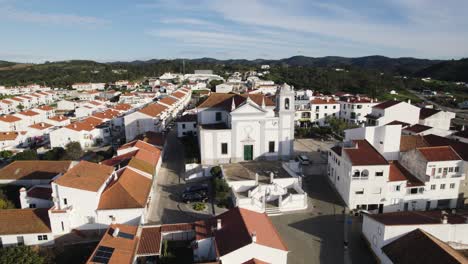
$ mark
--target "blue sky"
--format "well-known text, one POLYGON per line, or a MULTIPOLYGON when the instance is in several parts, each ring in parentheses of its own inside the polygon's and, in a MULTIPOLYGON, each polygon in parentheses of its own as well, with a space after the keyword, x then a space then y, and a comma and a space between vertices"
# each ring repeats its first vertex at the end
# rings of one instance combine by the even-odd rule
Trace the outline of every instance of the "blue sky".
POLYGON ((196 1, 168 0, 81 0, 77 1, 61 0, 0 0, 0 60, 27 62, 40 62, 48 60, 88 59, 104 61, 129 60, 159 58, 188 58, 211 57, 222 59, 233 58, 253 59, 258 58, 276 59, 299 55, 318 57, 331 55, 353 57, 379 54, 391 57, 410 57, 445 59, 468 57, 468 0, 364 0, 360 1, 338 0, 325 1, 311 0, 203 0, 196 1))

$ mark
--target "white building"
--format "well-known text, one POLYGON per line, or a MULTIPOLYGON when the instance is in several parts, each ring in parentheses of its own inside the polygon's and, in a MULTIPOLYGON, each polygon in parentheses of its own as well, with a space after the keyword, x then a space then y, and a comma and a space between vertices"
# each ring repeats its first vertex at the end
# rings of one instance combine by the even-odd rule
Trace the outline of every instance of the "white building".
POLYGON ((85 149, 98 145, 103 145, 110 143, 110 127, 102 122, 105 122, 99 118, 93 117, 88 117, 86 119, 72 123, 63 127, 50 132, 49 134, 51 147, 65 147, 68 143, 73 142, 79 142, 82 148, 85 149))
POLYGON ((27 140, 26 131, 19 132, 15 131, 12 131, 8 132, 0 132, 0 150, 10 150, 16 148, 20 146, 24 146, 28 144, 27 140))
POLYGON ((373 212, 388 212, 404 210, 425 210, 437 208, 456 208, 460 185, 465 178, 462 159, 450 146, 434 147, 415 147, 401 154, 396 150, 401 143, 391 137, 398 134, 399 125, 382 127, 354 129, 346 133, 347 141, 340 146, 332 147, 328 159, 328 173, 330 180, 350 209, 364 209, 373 212), (389 163, 384 155, 393 161, 389 163))
POLYGON ((100 90, 104 90, 105 88, 105 83, 76 83, 72 85, 73 90, 74 89, 80 91, 100 90))
POLYGON ((125 115, 124 120, 126 141, 130 141, 134 139, 138 136, 146 132, 150 131, 154 131, 158 132, 162 131, 164 121, 167 115, 166 111, 167 107, 156 103, 151 104, 143 108, 127 115, 125 115))
POLYGON ((270 99, 262 95, 211 94, 208 99, 198 106, 198 130, 201 159, 202 164, 217 164, 259 159, 266 159, 289 158, 293 150, 292 143, 294 139, 294 93, 290 86, 284 85, 278 92, 276 104, 270 99))
POLYGON ((175 121, 177 125, 176 129, 177 133, 177 137, 183 137, 191 134, 192 135, 196 136, 197 134, 198 129, 197 124, 197 115, 193 114, 185 114, 187 115, 183 115, 175 121))
POLYGON ((216 85, 216 93, 228 93, 233 91, 234 86, 230 84, 224 83, 222 84, 216 85))
POLYGON ((372 112, 366 116, 368 125, 382 126, 394 121, 398 121, 407 123, 411 125, 418 124, 419 120, 420 112, 420 108, 405 102, 395 100, 391 100, 376 105, 372 107, 372 112))
POLYGON ((421 108, 420 113, 419 120, 419 124, 432 127, 437 129, 449 131, 450 129, 451 121, 456 115, 455 113, 451 112, 444 111, 427 108, 421 108))
POLYGON ((398 212, 375 215, 364 215, 362 227, 362 232, 369 246, 381 264, 402 263, 467 263, 468 261, 462 254, 458 253, 455 249, 468 249, 468 225, 467 221, 468 213, 465 209, 457 212, 433 211, 425 211, 427 212, 416 211, 398 212))
POLYGON ((349 123, 356 124, 361 124, 366 122, 366 116, 372 112, 372 107, 379 103, 375 100, 364 97, 357 96, 355 97, 347 97, 339 100, 340 106, 340 118, 345 121, 349 123))

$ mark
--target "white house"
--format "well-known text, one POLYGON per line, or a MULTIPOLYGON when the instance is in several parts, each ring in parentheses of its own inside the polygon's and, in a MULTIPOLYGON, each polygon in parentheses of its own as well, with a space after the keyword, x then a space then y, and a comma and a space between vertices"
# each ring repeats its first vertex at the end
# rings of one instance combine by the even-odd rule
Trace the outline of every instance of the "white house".
POLYGON ((164 127, 164 122, 166 118, 167 114, 167 107, 161 104, 153 103, 141 109, 132 113, 125 115, 124 119, 125 131, 125 135, 128 142, 134 139, 138 136, 146 132, 151 131, 155 131, 160 132, 164 127))
POLYGON ((183 115, 180 117, 175 121, 177 125, 176 129, 177 133, 177 137, 182 137, 191 134, 196 136, 197 134, 198 129, 197 124, 197 115, 193 114, 185 114, 187 115, 183 115))
POLYGON ((2 115, 4 116, 0 116, 0 130, 3 131, 24 131, 28 125, 28 123, 24 120, 23 119, 13 115, 2 115))
POLYGON ((216 85, 216 93, 227 93, 232 92, 233 88, 233 85, 227 84, 228 83, 224 83, 222 84, 216 85))
POLYGON ((47 216, 47 209, 31 209, 8 209, 0 210, 0 235, 0 248, 4 247, 20 245, 32 246, 36 245, 49 246, 54 244, 54 239, 47 216))
POLYGON ((68 143, 73 142, 80 142, 81 147, 85 149, 97 145, 108 144, 110 141, 110 130, 109 126, 103 123, 104 121, 98 118, 94 117, 88 117, 88 118, 70 124, 50 132, 49 134, 51 147, 65 147, 68 143))
POLYGON ((419 120, 420 112, 420 108, 410 104, 410 100, 408 103, 401 101, 393 100, 389 100, 373 106, 372 108, 372 112, 365 116, 367 119, 367 125, 381 126, 385 125, 393 121, 398 121, 407 123, 411 125, 418 124, 419 120))
POLYGON ((450 128, 451 121, 454 117, 455 119, 456 114, 452 112, 438 110, 427 108, 421 108, 420 113, 419 120, 419 124, 432 127, 435 128, 448 131, 450 128))
POLYGON ((267 215, 240 208, 234 208, 213 218, 190 223, 155 225, 147 225, 136 228, 122 225, 112 225, 106 233, 87 263, 105 262, 110 264, 143 262, 147 259, 162 255, 164 242, 168 241, 193 242, 193 263, 208 263, 219 262, 224 264, 253 263, 262 263, 283 264, 287 263, 288 248, 282 240, 271 221, 267 215), (100 251, 104 251, 111 247, 114 253, 103 260, 100 251), (129 235, 119 235, 122 231, 129 235))
POLYGON ((376 215, 368 214, 364 215, 362 227, 362 232, 369 246, 381 264, 402 263, 467 263, 468 261, 462 254, 458 253, 455 249, 468 249, 468 225, 467 220, 468 212, 464 210, 454 212, 446 211, 413 211, 388 213, 376 215))
POLYGON ((27 140, 26 131, 20 131, 22 132, 14 131, 10 131, 8 132, 0 132, 0 150, 8 150, 13 149, 20 146, 26 145, 28 144, 27 140))
POLYGON ((357 124, 361 124, 366 122, 366 115, 372 112, 372 107, 378 104, 377 100, 367 98, 365 97, 357 96, 355 97, 343 97, 339 100, 340 108, 340 118, 345 121, 349 123, 357 124))
POLYGON ((328 117, 332 118, 333 117, 339 118, 340 110, 340 104, 336 101, 328 97, 322 99, 318 98, 312 99, 310 102, 310 111, 311 109, 310 118, 310 122, 315 123, 321 126, 324 126, 328 117))
POLYGON ((261 94, 253 95, 222 94, 214 93, 209 96, 207 100, 198 106, 198 137, 202 164, 211 164, 226 163, 259 159, 269 159, 288 158, 292 155, 293 149, 292 143, 294 139, 294 93, 289 85, 285 85, 279 90, 276 100, 276 104, 270 99, 261 94))

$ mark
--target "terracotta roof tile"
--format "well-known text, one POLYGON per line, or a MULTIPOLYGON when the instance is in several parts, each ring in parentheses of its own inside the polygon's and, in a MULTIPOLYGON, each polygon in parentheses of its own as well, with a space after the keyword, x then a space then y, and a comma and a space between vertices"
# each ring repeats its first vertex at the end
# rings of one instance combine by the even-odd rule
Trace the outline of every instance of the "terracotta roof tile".
POLYGON ((419 124, 416 124, 409 127, 404 128, 403 130, 415 133, 420 133, 426 131, 430 129, 432 129, 432 127, 419 124))
POLYGON ((52 107, 47 105, 44 105, 39 107, 37 108, 44 111, 52 111, 55 109, 52 107))
POLYGON ((135 150, 135 151, 130 152, 120 155, 119 155, 103 161, 100 163, 109 166, 113 166, 120 165, 120 167, 126 166, 131 159, 136 153, 139 150, 135 150))
POLYGON ((402 127, 403 128, 409 126, 410 124, 408 123, 396 120, 395 120, 391 122, 386 124, 387 125, 401 125, 402 127))
POLYGON ((40 130, 43 130, 48 128, 53 127, 53 125, 43 122, 39 122, 41 123, 37 123, 33 125, 31 125, 28 127, 40 130))
POLYGON ((52 180, 56 175, 67 172, 71 165, 71 161, 43 161, 35 160, 33 161, 15 161, 8 165, 0 169, 0 179, 24 180, 39 179, 44 180, 48 179, 52 180))
POLYGON ((339 104, 338 102, 332 99, 328 99, 328 100, 326 99, 316 98, 312 100, 311 99, 310 104, 314 105, 317 104, 339 104))
POLYGON ((68 120, 68 118, 62 115, 59 115, 51 117, 48 119, 60 122, 63 121, 68 120))
POLYGON ((93 163, 86 161, 81 161, 81 162, 68 171, 62 176, 55 180, 55 183, 62 186, 90 191, 95 192, 99 190, 99 189, 111 175, 115 168, 101 164, 93 163))
POLYGON ((137 253, 139 255, 153 255, 158 254, 160 253, 161 235, 161 227, 159 226, 157 227, 143 227, 142 230, 140 238, 140 242, 138 246, 137 253))
POLYGON ((400 103, 401 103, 401 101, 395 100, 390 100, 383 102, 372 107, 380 109, 385 109, 391 107, 400 103))
POLYGON ((158 101, 158 103, 160 103, 171 106, 172 105, 176 103, 177 101, 176 99, 169 97, 164 97, 164 98, 158 101))
POLYGON ((52 190, 50 187, 46 187, 36 186, 27 191, 27 196, 45 200, 51 200, 52 190))
POLYGON ((428 135, 424 136, 424 140, 431 146, 451 146, 463 160, 468 161, 468 144, 451 139, 431 134, 432 135, 428 135))
POLYGON ((31 110, 25 110, 27 111, 22 111, 17 114, 19 114, 27 116, 35 116, 40 114, 31 110))
POLYGON ((401 135, 400 146, 400 151, 403 152, 409 151, 409 150, 421 147, 426 147, 430 145, 425 141, 423 136, 419 135, 401 135))
POLYGON ((426 147, 418 148, 418 151, 424 156, 426 160, 430 162, 433 161, 445 161, 458 160, 462 160, 462 158, 449 146, 440 146, 438 147, 426 147))
POLYGON ((21 133, 19 132, 14 131, 10 132, 0 132, 0 141, 8 141, 15 140, 18 136, 21 133))
POLYGON ((350 148, 343 148, 343 152, 345 152, 354 166, 371 165, 387 165, 388 163, 384 157, 369 143, 365 140, 353 140, 354 147, 350 148))
MULTIPOLYGON (((154 175, 155 170, 155 166, 154 166, 150 163, 144 160, 134 157, 133 157, 128 164, 129 167, 136 169, 143 172, 147 173, 151 175, 154 175)), ((139 153, 143 150, 140 150, 136 153, 139 153)))
POLYGON ((420 110, 420 114, 419 119, 423 120, 427 118, 440 112, 440 110, 438 110, 427 108, 421 108, 420 110))
POLYGON ((100 246, 107 247, 115 249, 114 250, 107 263, 112 264, 129 264, 133 263, 134 256, 139 239, 138 240, 137 233, 138 227, 134 226, 117 224, 111 224, 100 241, 95 250, 86 263, 94 263, 93 259, 100 246), (127 238, 119 236, 115 237, 112 235, 117 227, 120 233, 125 233, 133 236, 133 238, 127 238))
POLYGON ((184 93, 177 91, 173 93, 170 95, 179 99, 183 98, 185 95, 184 93))
POLYGON ((127 111, 131 109, 133 107, 129 104, 125 104, 121 103, 122 104, 118 104, 113 107, 115 109, 121 111, 127 111))
POLYGON ((261 94, 252 94, 248 95, 244 94, 240 95, 236 94, 216 93, 211 93, 209 97, 200 105, 199 104, 198 108, 221 108, 227 111, 231 111, 232 101, 233 98, 235 103, 236 107, 240 105, 249 97, 258 105, 261 106, 264 98, 266 106, 275 106, 274 102, 269 98, 261 94))
POLYGON ((150 190, 151 190, 152 180, 126 167, 117 180, 111 183, 104 191, 101 196, 98 207, 99 210, 119 209, 140 208, 145 208, 150 190))
POLYGON ((391 161, 390 164, 389 176, 389 180, 390 182, 395 181, 406 181, 407 187, 423 186, 426 184, 425 183, 412 174, 397 161, 391 161))
POLYGON ((382 250, 392 263, 410 264, 417 263, 433 263, 456 264, 464 264, 468 263, 468 259, 447 244, 428 233, 420 229, 415 229, 391 242, 383 247, 382 250))
POLYGON ((23 120, 21 118, 11 115, 2 115, 4 116, 0 116, 0 121, 6 122, 10 123, 19 121, 23 120))
POLYGON ((418 225, 437 224, 441 224, 441 222, 443 215, 446 215, 449 224, 462 224, 466 222, 465 216, 468 216, 468 210, 459 209, 456 214, 448 213, 450 214, 444 214, 444 211, 439 210, 425 211, 405 211, 395 212, 380 214, 369 214, 368 216, 373 219, 385 225, 418 225))
POLYGON ((148 115, 152 117, 155 117, 159 115, 164 111, 168 108, 167 107, 159 104, 155 104, 153 103, 139 110, 141 113, 148 115))
POLYGON ((37 233, 42 234, 47 233, 51 233, 50 222, 48 216, 48 209, 43 208, 39 209, 8 209, 0 210, 0 230, 0 235, 17 234, 32 234, 37 233), (15 223, 13 224, 4 224, 6 223, 15 223))

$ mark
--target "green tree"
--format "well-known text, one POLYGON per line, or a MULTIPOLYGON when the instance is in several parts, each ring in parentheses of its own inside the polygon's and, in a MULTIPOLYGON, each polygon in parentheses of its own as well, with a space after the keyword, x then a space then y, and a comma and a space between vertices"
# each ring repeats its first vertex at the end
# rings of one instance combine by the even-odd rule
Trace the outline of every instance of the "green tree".
POLYGON ((26 246, 15 246, 13 247, 8 247, 0 249, 0 264, 20 263, 25 264, 40 264, 45 263, 45 258, 43 257, 37 252, 30 247, 26 246))
POLYGON ((44 154, 42 157, 43 160, 60 160, 65 158, 66 154, 66 152, 64 148, 60 147, 55 147, 45 153, 44 154))
POLYGON ((21 104, 20 103, 17 107, 19 111, 22 111, 24 108, 25 107, 21 104))
POLYGON ((38 160, 38 156, 36 151, 34 150, 24 150, 23 152, 17 153, 14 157, 13 155, 13 160, 38 160))
POLYGON ((12 157, 13 156, 13 152, 8 150, 3 150, 5 151, 1 151, 0 154, 0 158, 7 159, 12 157))
POLYGON ((71 142, 67 144, 65 148, 66 152, 66 156, 65 154, 66 159, 71 160, 77 160, 81 158, 84 154, 84 152, 79 142, 71 142))
POLYGON ((215 91, 216 86, 223 83, 223 81, 219 80, 213 80, 208 83, 208 87, 211 91, 215 91))

